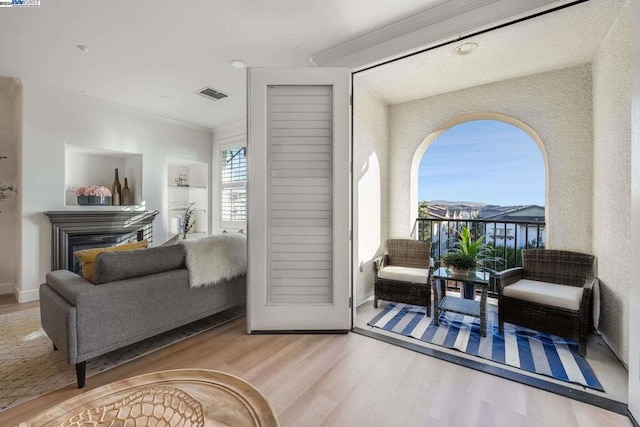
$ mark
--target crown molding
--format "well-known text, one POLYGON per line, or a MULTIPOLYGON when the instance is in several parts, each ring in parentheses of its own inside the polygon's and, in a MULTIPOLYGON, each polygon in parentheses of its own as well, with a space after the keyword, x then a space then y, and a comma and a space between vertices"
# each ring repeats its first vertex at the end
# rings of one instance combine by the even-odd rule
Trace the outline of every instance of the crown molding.
POLYGON ((310 61, 319 66, 341 66, 357 70, 383 62, 449 41, 453 41, 474 33, 555 8, 581 1, 569 0, 450 0, 401 20, 316 53, 310 57, 310 61))
POLYGON ((247 121, 244 119, 238 121, 223 125, 217 127, 212 129, 213 135, 213 140, 221 144, 233 143, 246 140, 247 132, 247 121))
POLYGON ((31 80, 23 80, 22 85, 26 90, 46 92, 48 94, 55 97, 84 103, 115 111, 117 111, 153 121, 183 128, 203 132, 212 135, 212 129, 198 124, 187 122, 146 111, 133 107, 75 92, 67 89, 59 88, 44 84, 31 80))

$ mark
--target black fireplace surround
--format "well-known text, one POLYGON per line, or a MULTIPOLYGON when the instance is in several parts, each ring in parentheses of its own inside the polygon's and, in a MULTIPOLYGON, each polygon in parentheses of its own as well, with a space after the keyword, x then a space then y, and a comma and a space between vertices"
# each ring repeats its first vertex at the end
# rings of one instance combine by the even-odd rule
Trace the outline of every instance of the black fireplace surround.
POLYGON ((52 224, 52 271, 64 269, 78 273, 80 269, 79 263, 72 253, 79 250, 110 246, 131 240, 138 241, 147 240, 151 246, 153 239, 153 230, 152 223, 159 211, 140 211, 136 212, 126 211, 51 211, 45 212, 52 224))

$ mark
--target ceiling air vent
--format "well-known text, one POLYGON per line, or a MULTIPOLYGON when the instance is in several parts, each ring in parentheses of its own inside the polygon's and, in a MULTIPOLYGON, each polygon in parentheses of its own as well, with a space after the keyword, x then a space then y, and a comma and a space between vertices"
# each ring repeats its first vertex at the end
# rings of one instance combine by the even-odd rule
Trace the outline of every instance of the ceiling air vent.
POLYGON ((207 98, 214 100, 218 100, 229 96, 225 94, 214 89, 210 87, 206 87, 196 92, 196 94, 200 95, 207 98))

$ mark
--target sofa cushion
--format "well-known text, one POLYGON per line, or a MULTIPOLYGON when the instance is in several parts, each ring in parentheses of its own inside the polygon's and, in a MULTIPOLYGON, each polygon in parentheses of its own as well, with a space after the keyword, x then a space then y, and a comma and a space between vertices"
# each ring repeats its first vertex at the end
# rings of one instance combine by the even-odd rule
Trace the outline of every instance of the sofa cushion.
POLYGON ((155 247, 149 249, 124 252, 120 252, 102 253, 97 256, 95 270, 95 284, 100 284, 160 273, 181 268, 185 268, 185 256, 183 247, 180 245, 171 245, 167 246, 155 247))
POLYGON ((95 283, 94 273, 96 257, 101 253, 107 252, 128 251, 147 248, 148 242, 146 240, 138 242, 133 242, 107 247, 88 249, 74 252, 74 256, 80 261, 82 268, 82 275, 85 279, 95 283))
POLYGON ((378 271, 378 277, 383 279, 415 283, 426 284, 428 283, 429 273, 429 269, 396 266, 387 266, 378 271))
POLYGON ((579 310, 583 292, 583 288, 525 279, 520 279, 514 283, 503 288, 503 295, 508 297, 550 306, 577 311, 579 310))

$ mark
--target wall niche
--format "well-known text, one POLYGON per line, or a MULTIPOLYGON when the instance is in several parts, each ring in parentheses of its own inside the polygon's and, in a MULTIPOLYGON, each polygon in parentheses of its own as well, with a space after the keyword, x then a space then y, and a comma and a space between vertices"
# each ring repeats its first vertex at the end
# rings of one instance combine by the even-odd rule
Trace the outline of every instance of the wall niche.
POLYGON ((208 234, 209 215, 208 211, 209 199, 208 185, 209 175, 209 166, 205 163, 180 160, 171 160, 167 165, 167 198, 166 217, 168 221, 169 238, 181 233, 180 226, 183 221, 186 208, 190 206, 193 211, 191 222, 196 221, 186 238, 196 238, 208 234))
POLYGON ((116 167, 119 171, 119 182, 124 188, 124 179, 127 178, 131 194, 132 205, 126 206, 79 206, 84 209, 138 209, 144 206, 142 175, 142 154, 106 150, 66 144, 65 149, 65 207, 79 207, 75 191, 79 187, 86 185, 103 185, 111 190, 114 179, 114 174, 116 167))

